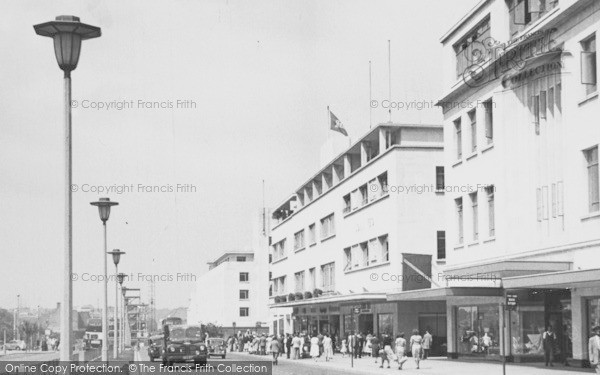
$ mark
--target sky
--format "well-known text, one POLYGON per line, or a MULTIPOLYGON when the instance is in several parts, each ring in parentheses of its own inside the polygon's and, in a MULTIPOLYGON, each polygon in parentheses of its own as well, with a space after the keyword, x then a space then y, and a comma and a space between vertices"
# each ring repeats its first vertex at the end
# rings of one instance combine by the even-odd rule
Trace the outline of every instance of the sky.
MULTIPOLYGON (((64 210, 63 76, 56 63, 51 39, 37 36, 32 26, 63 14, 80 16, 82 22, 102 27, 102 38, 84 41, 77 69, 73 73, 73 238, 74 306, 101 303, 102 228, 97 209, 88 204, 105 195, 118 202, 108 221, 108 248, 126 251, 118 270, 134 276, 128 286, 142 288, 142 296, 148 301, 150 277, 159 279, 156 284, 156 305, 161 308, 187 306, 195 277, 207 271, 206 263, 225 251, 251 250, 252 226, 263 204, 262 184, 265 180, 265 205, 276 206, 318 169, 321 145, 332 135, 328 127, 328 105, 355 140, 374 124, 389 120, 386 108, 370 109, 370 99, 379 103, 388 97, 388 85, 391 81, 392 102, 432 103, 442 95, 439 38, 476 4, 478 0, 282 0, 64 1, 37 1, 7 0, 0 3, 4 19, 0 26, 0 237, 0 261, 1 269, 0 308, 15 308, 19 294, 21 306, 55 307, 62 294, 64 210), (390 43, 391 80, 388 75, 388 39, 390 43), (369 60, 371 64, 371 97, 369 93, 369 60)), ((394 109, 393 122, 441 123, 440 109, 394 109)))

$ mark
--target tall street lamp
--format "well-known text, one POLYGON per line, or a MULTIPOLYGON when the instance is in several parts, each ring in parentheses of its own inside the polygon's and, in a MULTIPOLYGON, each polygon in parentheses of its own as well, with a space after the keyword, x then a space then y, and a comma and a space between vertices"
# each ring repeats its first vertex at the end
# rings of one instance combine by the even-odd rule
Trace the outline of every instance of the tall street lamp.
POLYGON ((114 321, 114 330, 113 353, 113 358, 116 360, 118 356, 118 328, 117 330, 118 322, 118 288, 119 282, 118 263, 119 265, 121 255, 126 254, 119 249, 115 249, 107 254, 111 254, 115 265, 115 298, 114 321))
MULTIPOLYGON (((117 292, 117 298, 121 300, 121 312, 120 317, 121 323, 119 326, 119 351, 123 353, 124 347, 124 326, 125 322, 124 317, 124 311, 125 307, 124 305, 122 295, 120 299, 117 292)), ((122 293, 124 294, 123 285, 122 285, 124 280, 127 276, 126 274, 122 273, 118 273, 117 276, 117 281, 121 288, 122 293)))
POLYGON ((89 203, 98 207, 100 218, 103 224, 104 240, 103 260, 104 270, 103 295, 102 325, 103 334, 101 360, 104 362, 108 362, 108 316, 107 286, 108 282, 107 273, 107 230, 106 223, 109 218, 111 207, 119 204, 116 202, 110 201, 110 198, 100 198, 99 201, 89 203))
POLYGON ((81 49, 82 40, 96 38, 101 36, 101 28, 81 23, 78 17, 72 16, 58 16, 55 21, 34 25, 35 32, 39 35, 53 38, 55 54, 59 66, 64 72, 64 115, 65 123, 64 130, 65 148, 64 152, 65 170, 65 197, 64 262, 65 268, 63 278, 64 289, 60 319, 61 334, 60 361, 69 361, 71 357, 71 348, 73 343, 72 332, 72 266, 72 194, 71 190, 72 180, 72 143, 71 120, 71 71, 76 69, 81 49))

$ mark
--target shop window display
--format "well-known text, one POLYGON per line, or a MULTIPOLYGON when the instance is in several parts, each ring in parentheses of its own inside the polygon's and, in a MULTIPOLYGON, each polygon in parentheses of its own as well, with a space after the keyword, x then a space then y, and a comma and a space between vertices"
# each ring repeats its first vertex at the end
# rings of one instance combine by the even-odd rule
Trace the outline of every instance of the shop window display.
POLYGON ((464 306, 457 307, 457 319, 456 323, 459 342, 458 347, 459 354, 466 355, 493 356, 498 356, 500 352, 499 317, 499 306, 496 304, 486 304, 488 305, 464 306))

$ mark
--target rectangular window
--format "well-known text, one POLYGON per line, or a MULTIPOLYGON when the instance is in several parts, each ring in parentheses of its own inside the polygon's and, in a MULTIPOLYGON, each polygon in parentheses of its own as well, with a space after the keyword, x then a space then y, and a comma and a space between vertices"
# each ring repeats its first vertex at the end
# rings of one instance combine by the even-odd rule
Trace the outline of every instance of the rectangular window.
POLYGON ((557 215, 560 216, 564 216, 564 209, 563 200, 564 202, 563 195, 563 182, 558 180, 557 185, 557 215))
POLYGON ((541 188, 537 188, 536 191, 536 199, 537 205, 536 203, 537 209, 537 221, 542 221, 543 217, 542 202, 542 193, 541 188))
POLYGON ((236 261, 239 262, 246 262, 246 257, 244 256, 238 256, 237 258, 236 256, 236 261))
POLYGON ((554 219, 557 215, 557 196, 556 183, 552 183, 551 188, 552 209, 552 216, 554 219))
POLYGON ((352 251, 351 247, 349 247, 344 249, 344 256, 345 262, 344 267, 344 271, 350 271, 352 268, 352 251))
POLYGON ((381 250, 382 258, 382 262, 389 262, 389 250, 388 235, 378 237, 381 250))
POLYGON ((462 130, 461 119, 459 118, 454 121, 455 133, 455 142, 456 155, 457 159, 461 159, 462 157, 462 130))
POLYGON ((477 149, 477 127, 476 114, 476 110, 471 110, 468 114, 471 124, 471 151, 476 153, 477 149))
POLYGON ((470 194, 471 203, 472 209, 472 224, 473 240, 478 240, 478 233, 479 235, 478 228, 478 196, 476 192, 470 194))
POLYGON ((368 263, 369 265, 377 263, 380 260, 378 259, 381 254, 381 248, 377 239, 371 239, 368 244, 369 250, 369 256, 368 263))
POLYGON ((300 293, 302 293, 305 289, 305 275, 304 271, 300 271, 300 272, 295 273, 295 292, 300 293))
POLYGON ((247 307, 240 307, 239 310, 239 316, 242 317, 248 317, 249 315, 249 308, 247 307))
POLYGON ((359 190, 361 202, 361 206, 363 206, 367 204, 368 202, 368 189, 367 184, 365 184, 361 186, 360 185, 359 190))
POLYGON ((548 91, 547 98, 548 104, 547 102, 548 110, 551 116, 554 116, 554 109, 555 101, 554 99, 555 95, 555 91, 553 87, 550 87, 548 91))
POLYGON ((494 127, 493 120, 493 107, 494 103, 491 99, 483 103, 485 111, 485 133, 487 144, 493 144, 493 131, 494 127))
POLYGON ((240 290, 239 293, 239 299, 242 300, 248 300, 249 298, 249 290, 240 290))
POLYGON ((533 120, 535 128, 535 134, 538 135, 540 134, 540 99, 539 95, 536 95, 532 97, 532 104, 533 120))
POLYGON ((343 197, 344 208, 343 206, 343 213, 346 214, 350 212, 351 210, 351 196, 352 195, 348 194, 343 197))
POLYGON ((455 204, 457 216, 457 231, 458 237, 457 239, 459 244, 462 244, 464 240, 463 223, 463 203, 462 198, 458 198, 456 199, 455 200, 455 204))
POLYGON ((444 260, 446 256, 446 246, 445 235, 445 231, 437 231, 437 259, 440 260, 444 260))
POLYGON ((596 62, 596 38, 594 33, 594 35, 581 42, 582 51, 581 54, 581 81, 584 86, 585 84, 585 91, 586 95, 590 94, 597 91, 596 62))
POLYGON ((559 114, 562 113, 562 84, 560 83, 559 82, 556 86, 555 98, 556 108, 559 114))
POLYGON ((473 30, 468 33, 457 43, 453 45, 454 50, 456 54, 456 69, 457 77, 462 77, 466 72, 469 67, 475 63, 482 65, 490 56, 491 49, 483 48, 487 40, 490 36, 490 21, 488 17, 473 30))
POLYGON ((540 94, 540 118, 543 119, 547 119, 547 98, 546 91, 541 91, 540 94))
POLYGON ((325 239, 335 234, 335 229, 334 214, 331 214, 326 217, 322 219, 321 220, 321 239, 325 239))
POLYGON ((388 179, 387 172, 385 172, 378 176, 379 189, 381 197, 382 196, 387 194, 388 192, 388 179))
POLYGON ((600 210, 600 189, 598 151, 598 146, 594 147, 585 151, 584 151, 587 164, 588 186, 588 203, 589 212, 596 212, 600 210))
POLYGON ((285 257, 286 255, 286 239, 283 239, 273 245, 272 244, 272 249, 273 256, 271 260, 276 261, 285 257))
POLYGON ((443 191, 445 188, 445 180, 444 167, 442 166, 436 166, 436 190, 439 191, 443 191))
POLYGON ((369 202, 373 201, 380 196, 380 189, 378 184, 378 180, 375 178, 371 180, 370 180, 368 184, 368 196, 369 196, 368 200, 369 202))
POLYGON ((311 245, 316 243, 316 226, 313 222, 313 224, 309 225, 309 244, 311 245))
POLYGON ((544 220, 548 220, 549 216, 548 207, 548 186, 543 186, 542 189, 542 210, 543 218, 544 220))
POLYGON ((488 204, 488 233, 489 237, 495 237, 495 195, 494 197, 495 190, 495 186, 488 186, 486 189, 488 204))
POLYGON ((247 272, 240 272, 239 275, 239 281, 242 282, 249 282, 249 273, 247 272))
POLYGON ((365 242, 360 244, 360 248, 362 256, 362 259, 361 266, 365 267, 368 266, 369 262, 369 249, 368 242, 365 242))
POLYGON ((297 251, 302 249, 305 248, 304 229, 294 234, 294 250, 297 251))
POLYGON ((321 266, 322 284, 322 291, 334 291, 335 287, 335 262, 332 262, 321 266))
POLYGON ((316 280, 316 272, 314 267, 309 269, 309 280, 310 286, 309 284, 310 289, 308 290, 312 291, 317 287, 316 280))

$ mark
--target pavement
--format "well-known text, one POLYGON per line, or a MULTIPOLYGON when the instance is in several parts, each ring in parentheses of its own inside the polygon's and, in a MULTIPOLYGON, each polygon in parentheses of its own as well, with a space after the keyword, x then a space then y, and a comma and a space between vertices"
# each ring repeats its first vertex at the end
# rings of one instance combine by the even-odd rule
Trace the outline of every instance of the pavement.
MULTIPOLYGON (((312 375, 323 374, 332 375, 355 374, 377 374, 386 375, 399 373, 397 362, 392 364, 391 369, 379 368, 380 363, 375 363, 374 359, 367 357, 360 359, 355 359, 353 369, 349 357, 342 358, 341 354, 336 354, 333 360, 328 362, 319 358, 316 362, 312 359, 290 360, 284 357, 279 357, 279 364, 273 367, 273 375, 312 375)), ((502 363, 498 362, 470 361, 450 360, 444 357, 435 357, 421 362, 420 369, 416 369, 415 363, 410 357, 403 367, 402 373, 437 375, 459 374, 464 375, 487 375, 502 374, 502 363)), ((541 367, 537 364, 533 365, 524 365, 506 364, 506 375, 578 375, 584 373, 595 374, 592 369, 584 369, 570 368, 566 370, 564 366, 557 364, 551 368, 541 367)), ((228 354, 228 360, 268 360, 269 356, 258 356, 245 353, 234 352, 228 354)))

